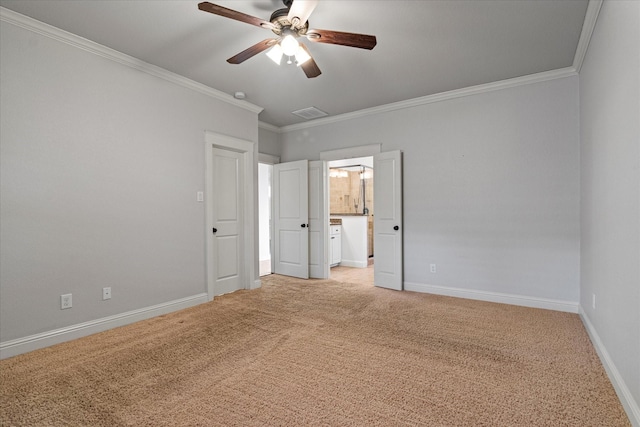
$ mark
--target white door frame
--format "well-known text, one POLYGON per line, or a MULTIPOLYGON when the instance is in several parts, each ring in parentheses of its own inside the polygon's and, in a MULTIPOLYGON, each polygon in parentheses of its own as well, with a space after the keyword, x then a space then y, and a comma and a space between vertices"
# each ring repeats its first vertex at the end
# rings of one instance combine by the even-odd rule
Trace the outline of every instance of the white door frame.
MULTIPOLYGON (((320 159, 327 161, 325 168, 328 175, 328 161, 339 160, 352 158, 374 156, 381 153, 381 144, 373 144, 371 145, 359 146, 342 149, 326 151, 320 153, 320 159)), ((401 251, 400 265, 403 265, 403 255, 401 251)), ((330 212, 327 212, 326 223, 329 223, 329 218, 330 212)), ((376 269, 376 265, 379 263, 374 263, 374 272, 376 269)), ((374 184, 375 182, 375 174, 376 172, 374 167, 374 184)), ((328 239, 328 234, 324 239, 328 239)), ((375 199, 374 201, 374 207, 375 205, 375 199)))
MULTIPOLYGON (((271 220, 270 223, 270 232, 269 230, 270 238, 271 267, 271 272, 274 273, 275 271, 275 258, 274 254, 275 252, 274 229, 274 220, 273 222, 274 215, 273 196, 272 192, 272 199, 270 205, 271 212, 270 213, 271 220)), ((268 164, 272 166, 276 164, 280 163, 280 157, 262 153, 258 153, 258 163, 268 164)), ((272 174, 270 185, 273 192, 273 176, 272 174)))
POLYGON ((214 252, 213 219, 213 201, 216 195, 216 189, 212 187, 213 177, 213 148, 238 152, 242 154, 244 175, 245 192, 240 204, 244 213, 242 223, 244 233, 240 264, 243 266, 242 273, 242 279, 245 289, 251 289, 255 287, 254 282, 256 263, 255 224, 256 220, 255 209, 255 186, 254 177, 257 164, 254 153, 255 145, 252 141, 244 140, 213 132, 205 131, 205 196, 206 248, 205 253, 206 277, 208 300, 213 300, 215 279, 215 264, 212 256, 214 252))

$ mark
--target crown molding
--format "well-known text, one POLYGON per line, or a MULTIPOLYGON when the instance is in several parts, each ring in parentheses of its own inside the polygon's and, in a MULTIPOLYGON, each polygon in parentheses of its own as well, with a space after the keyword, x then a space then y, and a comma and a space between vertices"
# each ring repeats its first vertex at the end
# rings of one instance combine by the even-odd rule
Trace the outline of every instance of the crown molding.
MULTIPOLYGON (((411 99, 334 116, 317 119, 312 121, 279 127, 265 122, 259 122, 259 128, 280 134, 387 112, 483 93, 577 75, 582 65, 603 0, 589 0, 581 35, 572 66, 568 67, 455 90, 411 99)), ((58 28, 2 7, 0 7, 0 20, 65 43, 121 64, 157 77, 243 109, 259 114, 263 108, 242 100, 237 100, 232 96, 162 68, 158 67, 58 28)))
POLYGON ((573 68, 579 73, 581 69, 596 23, 603 1, 604 0, 589 0, 589 1, 581 34, 574 58, 573 64, 573 68))
POLYGON ((271 124, 265 122, 259 121, 258 126, 261 129, 267 130, 276 133, 282 133, 281 128, 271 124))
POLYGON ((102 57, 162 79, 240 108, 259 114, 263 108, 245 101, 237 100, 232 96, 157 66, 145 62, 97 43, 50 25, 0 6, 0 20, 64 43, 102 57))
POLYGON ((577 71, 572 67, 557 69, 509 79, 440 93, 411 99, 334 116, 324 118, 316 119, 310 122, 284 126, 279 128, 281 133, 289 132, 372 115, 444 101, 462 97, 484 93, 557 79, 569 77, 577 75, 577 71))

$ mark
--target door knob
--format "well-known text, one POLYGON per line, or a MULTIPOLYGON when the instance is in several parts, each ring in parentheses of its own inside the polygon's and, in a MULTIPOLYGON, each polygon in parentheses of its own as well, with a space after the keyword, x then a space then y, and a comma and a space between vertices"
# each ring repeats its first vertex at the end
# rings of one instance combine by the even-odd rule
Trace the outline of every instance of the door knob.
POLYGON ((212 230, 214 234, 215 233, 217 232, 217 228, 213 228, 212 230))
POLYGON ((399 231, 399 226, 395 225, 397 226, 394 226, 393 229, 397 231, 398 229, 399 231))
POLYGON ((304 228, 308 225, 305 224, 301 224, 301 227, 304 228))

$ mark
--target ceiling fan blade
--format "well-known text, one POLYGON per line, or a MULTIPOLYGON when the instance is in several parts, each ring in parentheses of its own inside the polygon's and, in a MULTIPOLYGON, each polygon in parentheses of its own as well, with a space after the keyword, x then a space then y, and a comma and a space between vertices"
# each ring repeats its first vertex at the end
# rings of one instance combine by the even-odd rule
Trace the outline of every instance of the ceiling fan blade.
POLYGON ((310 41, 315 42, 341 45, 372 50, 376 45, 377 41, 375 36, 362 34, 350 33, 328 30, 312 29, 307 32, 306 36, 310 41))
POLYGON ((310 15, 318 4, 318 0, 294 0, 289 10, 288 17, 287 19, 291 22, 294 28, 300 28, 304 26, 308 19, 310 15), (297 21, 293 20, 297 17, 297 21))
POLYGON ((198 9, 207 12, 224 17, 247 23, 259 27, 269 29, 273 29, 274 27, 272 23, 256 17, 249 15, 208 2, 202 2, 198 4, 198 9))
POLYGON ((300 45, 309 56, 311 58, 300 65, 304 72, 308 78, 313 78, 318 76, 322 73, 313 58, 310 52, 304 44, 300 43, 300 45))
POLYGON ((247 60, 261 52, 275 45, 278 41, 278 39, 265 39, 232 57, 226 60, 229 64, 239 64, 247 60))

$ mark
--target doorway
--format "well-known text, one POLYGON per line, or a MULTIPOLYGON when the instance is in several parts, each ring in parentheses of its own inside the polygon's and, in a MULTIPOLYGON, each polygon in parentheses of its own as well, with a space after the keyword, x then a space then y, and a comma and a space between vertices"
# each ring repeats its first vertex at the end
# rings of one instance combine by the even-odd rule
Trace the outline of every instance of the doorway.
POLYGON ((258 168, 259 206, 259 276, 267 275, 272 273, 272 252, 271 248, 272 238, 272 186, 273 164, 259 163, 258 168))
MULTIPOLYGON (((364 156, 373 156, 374 182, 374 192, 378 206, 374 217, 373 234, 377 261, 373 265, 375 286, 399 290, 403 288, 403 268, 402 186, 402 153, 398 150, 380 153, 380 144, 319 153, 322 160, 312 161, 302 160, 275 165, 273 172, 273 234, 274 273, 303 278, 313 277, 330 278, 329 259, 330 219, 328 201, 328 189, 329 161, 346 158, 351 159, 364 156), (318 275, 308 274, 315 265, 321 269, 318 275), (315 241, 308 236, 317 234, 315 241)), ((365 261, 356 267, 367 268, 368 262, 365 254, 365 261)), ((365 236, 363 246, 367 247, 365 236)))
POLYGON ((274 165, 280 163, 280 158, 269 154, 259 153, 258 158, 258 230, 258 238, 259 253, 258 260, 259 276, 267 275, 274 272, 274 242, 273 235, 274 231, 273 212, 273 175, 274 165))
POLYGON ((205 136, 205 183, 206 253, 207 292, 209 301, 215 296, 241 289, 252 289, 260 285, 252 280, 255 272, 254 265, 255 258, 253 249, 255 245, 254 232, 254 220, 243 212, 254 212, 254 151, 254 142, 206 131, 205 136))
POLYGON ((330 218, 329 257, 331 266, 330 277, 337 280, 373 282, 374 238, 373 230, 374 198, 373 178, 374 174, 373 165, 373 156, 367 156, 328 161, 329 175, 328 195, 330 218))
POLYGON ((402 153, 398 150, 381 152, 381 143, 320 152, 321 160, 329 162, 341 159, 351 159, 362 157, 373 156, 374 182, 374 191, 377 207, 374 217, 374 246, 376 261, 373 268, 375 286, 398 290, 403 290, 403 235, 402 212, 402 153))

